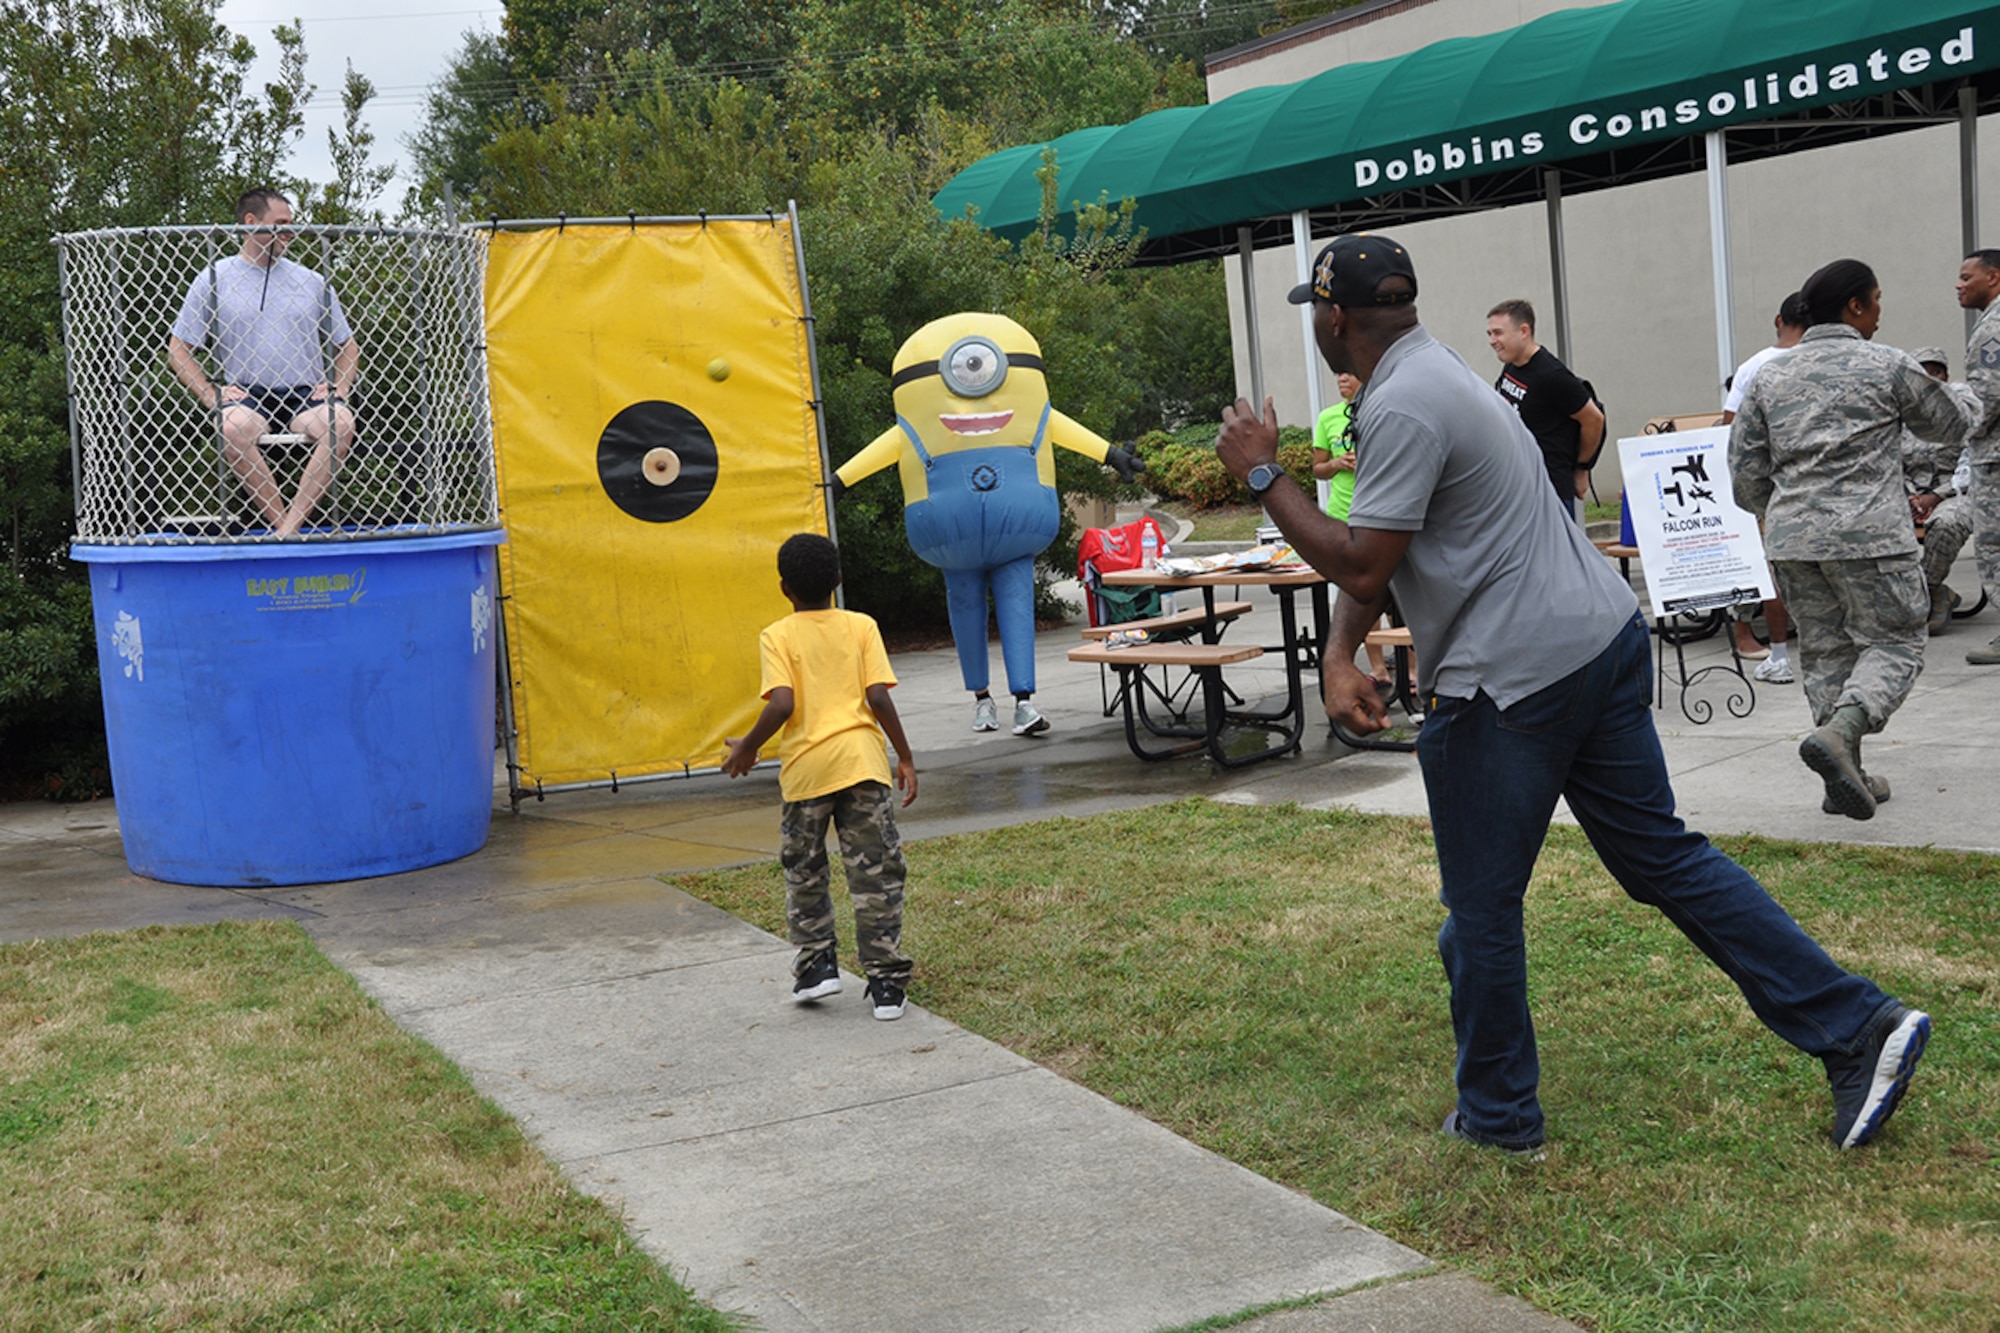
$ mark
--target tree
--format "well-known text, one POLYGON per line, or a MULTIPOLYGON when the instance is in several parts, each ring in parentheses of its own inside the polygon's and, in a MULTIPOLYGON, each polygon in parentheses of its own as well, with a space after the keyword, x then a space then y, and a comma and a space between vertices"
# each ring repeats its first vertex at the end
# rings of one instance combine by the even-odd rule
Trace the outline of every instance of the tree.
POLYGON ((0 543, 0 750, 10 775, 52 773, 68 792, 102 763, 102 733, 88 595, 66 554, 73 513, 56 264, 50 233, 111 226, 151 225, 222 216, 244 187, 271 182, 300 132, 305 53, 296 27, 280 27, 281 77, 256 94, 244 88, 255 47, 216 22, 218 0, 5 0, 0 5, 0 543))
POLYGON ((512 217, 534 217, 715 212, 781 211, 804 190, 804 163, 785 143, 773 101, 727 80, 677 95, 657 86, 643 98, 618 103, 607 97, 583 113, 554 106, 543 124, 513 113, 506 116, 482 155, 482 178, 470 201, 478 213, 512 217))
MULTIPOLYGON (((1236 0, 1115 0, 1105 5, 1106 14, 1139 46, 1161 59, 1197 66, 1204 58, 1298 21, 1283 14, 1290 6, 1283 0, 1263 0, 1254 4, 1236 0)), ((1306 0, 1319 6, 1317 13, 1335 7, 1337 0, 1306 0)), ((1349 5, 1359 0, 1343 0, 1349 5)))
POLYGON ((370 160, 375 137, 362 120, 366 105, 376 94, 372 82, 355 70, 349 60, 343 87, 343 129, 339 132, 328 129, 329 155, 336 174, 334 181, 307 202, 309 215, 315 222, 327 224, 382 224, 384 215, 374 203, 396 174, 393 166, 374 166, 370 160))
MULTIPOLYGON (((1041 233, 1017 251, 971 222, 939 219, 930 197, 964 165, 998 148, 1202 98, 1201 84, 1188 64, 1153 56, 1080 0, 941 0, 925 6, 886 6, 870 0, 808 0, 784 30, 797 45, 778 83, 700 39, 726 5, 651 6, 632 0, 591 14, 647 27, 640 47, 622 52, 602 34, 584 39, 566 0, 512 0, 508 34, 497 47, 469 41, 418 138, 419 196, 435 208, 445 170, 477 216, 532 217, 759 211, 798 201, 813 305, 829 450, 838 465, 895 421, 888 372, 898 346, 922 323, 963 310, 1001 310, 1042 341, 1056 405, 1113 440, 1217 410, 1233 388, 1223 284, 1214 264, 1169 272, 1128 269, 1137 237, 1116 201, 1066 200, 1051 163, 1041 233), (560 70, 581 58, 604 70, 645 71, 646 81, 566 82, 560 70), (1072 240, 1053 223, 1078 213, 1072 240), (532 68, 543 81, 524 85, 517 76, 532 68)), ((848 561, 849 602, 892 627, 943 624, 942 579, 908 549, 897 477, 885 471, 845 494, 836 519, 848 561)), ((1103 469, 1065 453, 1057 461, 1064 489, 1106 493, 1118 483, 1103 469)), ((1045 562, 1051 572, 1074 564, 1073 538, 1066 531, 1045 562)), ((757 40, 783 45, 775 22, 757 40)))
POLYGON ((914 131, 934 110, 975 119, 990 129, 995 145, 1047 139, 1087 125, 1123 121, 1162 106, 1201 100, 1201 85, 1168 65, 1159 65, 1086 4, 1061 0, 940 0, 924 5, 884 5, 872 0, 809 0, 798 19, 799 50, 784 91, 788 110, 825 117, 844 128, 874 127, 893 138, 914 131))

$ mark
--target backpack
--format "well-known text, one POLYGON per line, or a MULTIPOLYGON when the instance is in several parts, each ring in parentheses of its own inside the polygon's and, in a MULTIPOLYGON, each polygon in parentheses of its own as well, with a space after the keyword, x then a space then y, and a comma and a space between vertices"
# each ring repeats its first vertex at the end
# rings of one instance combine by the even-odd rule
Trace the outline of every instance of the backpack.
POLYGON ((1087 528, 1079 540, 1077 576, 1084 589, 1089 624, 1093 627, 1152 617, 1160 614, 1159 594, 1155 588, 1139 586, 1105 587, 1098 578, 1102 573, 1139 568, 1143 559, 1143 536, 1150 528, 1161 552, 1165 550, 1165 537, 1152 518, 1145 518, 1113 528, 1087 528))

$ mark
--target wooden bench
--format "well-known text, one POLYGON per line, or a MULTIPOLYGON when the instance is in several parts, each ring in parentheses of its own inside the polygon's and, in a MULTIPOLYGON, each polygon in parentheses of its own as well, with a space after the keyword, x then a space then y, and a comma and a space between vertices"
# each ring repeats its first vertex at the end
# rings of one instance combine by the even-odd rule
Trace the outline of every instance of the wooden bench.
POLYGON ((1086 627, 1081 632, 1085 639, 1104 639, 1115 633, 1140 631, 1152 635, 1172 635, 1206 629, 1211 625, 1219 626, 1248 613, 1253 608, 1248 601, 1217 602, 1212 616, 1204 608, 1194 607, 1171 614, 1120 623, 1086 627))
MULTIPOLYGON (((1412 634, 1407 626, 1378 627, 1365 634, 1366 644, 1386 650, 1392 655, 1389 666, 1394 681, 1401 682, 1389 697, 1390 701, 1399 704, 1410 719, 1420 719, 1422 710, 1410 681, 1413 675, 1410 657, 1414 649, 1412 634)), ((1336 737, 1352 748, 1408 753, 1415 751, 1415 742, 1409 739, 1387 739, 1372 735, 1357 735, 1335 721, 1333 727, 1336 737)))
MULTIPOLYGON (((1102 640, 1121 632, 1145 632, 1153 639, 1176 643, 1192 641, 1198 635, 1203 642, 1215 642, 1228 625, 1252 609, 1248 601, 1216 602, 1212 615, 1201 605, 1167 615, 1084 628, 1081 633, 1086 640, 1102 640)), ((1197 677, 1192 671, 1178 683, 1166 679, 1156 684, 1141 675, 1129 679, 1122 675, 1119 693, 1105 688, 1100 670, 1100 699, 1103 717, 1115 716, 1122 704, 1123 689, 1128 685, 1151 689, 1161 704, 1177 723, 1184 724, 1188 708, 1192 705, 1197 677)))
MULTIPOLYGON (((1240 767, 1266 756, 1268 749, 1245 756, 1231 756, 1222 742, 1224 727, 1229 724, 1275 729, 1268 717, 1228 710, 1222 672, 1224 666, 1250 661, 1265 655, 1262 646, 1212 643, 1146 643, 1115 647, 1103 642, 1089 642, 1070 649, 1068 660, 1115 669, 1119 674, 1128 747, 1142 760, 1157 761, 1204 749, 1222 767, 1240 767), (1198 729, 1181 719, 1174 723, 1158 723, 1147 714, 1143 689, 1135 678, 1151 667, 1183 667, 1199 676, 1204 702, 1202 725, 1198 729), (1141 725, 1150 735, 1177 740, 1177 744, 1150 750, 1139 738, 1141 725)), ((1297 745, 1296 728, 1284 745, 1289 749, 1297 745)))

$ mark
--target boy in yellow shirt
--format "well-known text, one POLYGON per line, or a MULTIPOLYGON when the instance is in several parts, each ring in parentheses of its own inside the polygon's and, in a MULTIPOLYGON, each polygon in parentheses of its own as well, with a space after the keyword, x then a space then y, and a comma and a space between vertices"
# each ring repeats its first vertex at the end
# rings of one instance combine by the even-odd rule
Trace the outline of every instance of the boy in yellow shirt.
POLYGON ((722 770, 740 778, 755 764, 762 743, 780 733, 781 845, 790 940, 799 950, 794 966, 794 1002, 815 1001, 841 991, 826 839, 829 821, 837 828, 855 917, 856 941, 876 1019, 901 1018, 912 964, 899 949, 906 869, 896 825, 884 734, 898 755, 893 780, 906 808, 918 793, 914 759, 888 690, 896 683, 878 628, 870 617, 832 607, 832 595, 842 580, 838 549, 825 537, 805 532, 787 539, 776 557, 781 588, 794 613, 766 628, 760 636, 762 713, 746 736, 728 739, 722 770))

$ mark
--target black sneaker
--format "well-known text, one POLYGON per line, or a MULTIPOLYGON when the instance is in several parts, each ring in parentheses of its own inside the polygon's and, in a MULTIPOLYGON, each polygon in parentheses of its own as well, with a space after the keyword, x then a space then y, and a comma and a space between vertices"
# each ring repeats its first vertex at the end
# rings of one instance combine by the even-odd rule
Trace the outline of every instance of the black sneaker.
POLYGON ((1541 1161, 1545 1156, 1543 1140, 1509 1140, 1491 1139, 1477 1135, 1461 1125, 1458 1112, 1454 1110, 1445 1119, 1442 1129, 1445 1134, 1482 1147, 1495 1148, 1512 1156, 1532 1161, 1541 1161))
POLYGON ((1932 1022, 1927 1014, 1898 1005, 1878 1024, 1874 1035, 1857 1055, 1823 1057, 1834 1098, 1836 1115, 1831 1138, 1838 1149, 1849 1149, 1865 1145, 1880 1133, 1899 1103, 1928 1040, 1932 1022))
POLYGON ((842 985, 834 949, 826 949, 812 956, 796 978, 793 994, 794 1003, 809 1002, 840 993, 842 985))
POLYGON ((903 1015, 905 1009, 906 993, 904 985, 888 978, 875 977, 868 979, 866 991, 873 1001, 873 1016, 878 1020, 888 1021, 898 1019, 903 1015))

